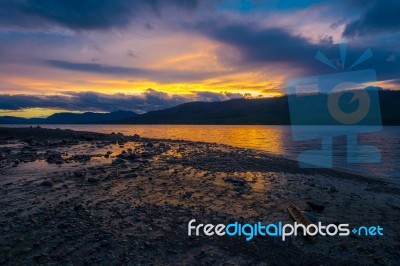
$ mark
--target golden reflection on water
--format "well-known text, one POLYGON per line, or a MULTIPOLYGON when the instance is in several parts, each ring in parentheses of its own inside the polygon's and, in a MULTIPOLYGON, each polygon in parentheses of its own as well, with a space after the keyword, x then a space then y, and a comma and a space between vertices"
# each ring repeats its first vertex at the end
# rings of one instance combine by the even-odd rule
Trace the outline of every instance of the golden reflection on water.
POLYGON ((225 144, 238 147, 259 149, 273 153, 280 154, 284 154, 284 140, 288 133, 287 127, 277 126, 249 125, 46 125, 46 127, 57 128, 67 128, 76 130, 102 132, 103 133, 119 132, 128 135, 138 134, 143 137, 155 138, 180 139, 193 141, 212 142, 225 144))

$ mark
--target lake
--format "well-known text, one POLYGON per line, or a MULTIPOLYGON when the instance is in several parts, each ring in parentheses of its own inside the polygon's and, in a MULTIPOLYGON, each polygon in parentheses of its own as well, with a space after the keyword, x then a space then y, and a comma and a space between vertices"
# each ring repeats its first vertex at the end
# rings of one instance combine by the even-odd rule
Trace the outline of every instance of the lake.
MULTIPOLYGON (((292 126, 248 125, 41 125, 42 127, 68 129, 106 133, 119 132, 128 135, 138 134, 143 137, 177 139, 195 141, 212 142, 226 144, 238 147, 256 149, 279 155, 296 160, 301 152, 311 149, 319 149, 321 146, 321 134, 328 134, 332 135, 332 132, 338 132, 337 129, 329 127, 314 127, 316 126, 301 127, 303 136, 307 136, 301 141, 293 141, 292 126)), ((346 140, 345 136, 334 136, 332 150, 333 158, 333 164, 334 168, 345 172, 356 173, 375 178, 383 178, 398 183, 400 179, 400 127, 396 126, 388 126, 377 132, 363 133, 358 134, 359 142, 365 145, 371 145, 376 147, 381 153, 381 161, 377 163, 363 163, 361 164, 347 163, 346 140)), ((362 155, 366 160, 371 159, 372 153, 364 152, 362 155)), ((19 127, 28 125, 0 125, 2 126, 19 127)), ((366 132, 365 128, 361 127, 360 132, 366 132)))

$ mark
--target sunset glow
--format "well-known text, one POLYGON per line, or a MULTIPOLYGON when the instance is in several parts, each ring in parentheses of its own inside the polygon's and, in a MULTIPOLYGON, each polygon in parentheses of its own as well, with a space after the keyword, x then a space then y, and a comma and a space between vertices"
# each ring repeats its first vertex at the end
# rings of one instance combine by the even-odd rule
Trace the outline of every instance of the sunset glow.
POLYGON ((200 2, 185 4, 173 1, 169 4, 143 2, 133 3, 122 1, 113 4, 116 9, 107 10, 101 5, 92 8, 91 12, 100 14, 93 21, 81 8, 61 2, 48 4, 18 2, 14 5, 0 4, 4 12, 9 15, 0 17, 0 55, 1 101, 8 101, 0 106, 2 114, 29 117, 48 115, 60 110, 81 112, 90 111, 105 112, 119 110, 118 101, 113 109, 104 109, 98 102, 77 108, 75 104, 60 106, 50 100, 62 96, 72 100, 88 94, 115 99, 124 95, 138 97, 148 108, 137 110, 132 104, 132 110, 143 112, 171 107, 180 103, 191 101, 218 101, 241 97, 251 98, 279 96, 285 94, 285 82, 288 78, 332 72, 313 58, 318 50, 324 51, 335 64, 338 58, 338 42, 347 41, 349 45, 349 59, 355 58, 367 47, 372 49, 375 58, 359 67, 376 69, 380 85, 388 89, 397 89, 399 62, 398 34, 391 29, 378 32, 373 30, 374 25, 361 25, 367 23, 368 7, 348 4, 342 7, 323 1, 311 4, 306 1, 295 3, 278 4, 273 1, 248 2, 244 1, 200 2), (47 102, 38 101, 34 102, 28 101, 29 95, 46 98, 47 102), (153 101, 156 97, 159 102, 155 105, 146 102, 150 90, 153 101), (64 14, 77 14, 73 19, 65 18, 64 14), (25 97, 23 103, 18 97, 25 97), (64 10, 62 15, 56 10, 64 10), (355 26, 354 21, 361 21, 355 26))

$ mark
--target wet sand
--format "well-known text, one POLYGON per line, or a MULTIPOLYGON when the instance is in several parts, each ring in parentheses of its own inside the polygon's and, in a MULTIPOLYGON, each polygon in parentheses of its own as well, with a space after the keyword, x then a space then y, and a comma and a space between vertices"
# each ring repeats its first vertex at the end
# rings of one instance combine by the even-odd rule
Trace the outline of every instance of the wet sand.
POLYGON ((400 188, 391 183, 333 171, 299 169, 296 162, 263 152, 210 143, 154 139, 118 134, 106 134, 36 128, 0 128, 0 264, 15 265, 50 264, 73 265, 100 265, 195 264, 324 265, 369 264, 396 265, 400 260, 400 188), (267 223, 292 223, 286 210, 290 203, 295 203, 317 220, 326 223, 348 223, 352 225, 381 225, 384 229, 384 237, 353 236, 345 237, 315 237, 308 239, 293 236, 284 242, 279 237, 257 237, 247 242, 244 237, 187 236, 187 224, 193 218, 199 223, 221 223, 261 221, 267 223), (307 201, 319 202, 325 207, 322 213, 315 212, 307 205, 307 201))

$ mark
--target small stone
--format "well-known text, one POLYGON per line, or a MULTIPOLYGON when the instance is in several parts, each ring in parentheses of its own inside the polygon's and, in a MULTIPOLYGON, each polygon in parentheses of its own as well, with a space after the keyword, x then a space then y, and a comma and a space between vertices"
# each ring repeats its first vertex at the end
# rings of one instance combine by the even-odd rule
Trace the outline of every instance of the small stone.
POLYGON ((137 174, 135 173, 131 173, 127 174, 123 177, 128 179, 135 178, 137 177, 137 174))
POLYGON ((338 191, 335 186, 331 185, 328 190, 328 192, 332 194, 338 192, 338 191))
POLYGON ((183 199, 187 199, 192 197, 193 192, 186 192, 180 197, 183 199))
POLYGON ((111 247, 110 241, 109 243, 107 240, 102 240, 101 242, 101 246, 104 247, 111 247))
POLYGON ((73 160, 80 163, 83 163, 87 162, 91 160, 91 156, 90 155, 86 155, 84 154, 82 155, 76 155, 72 157, 73 160))
POLYGON ((46 181, 41 182, 40 186, 41 184, 41 186, 52 187, 53 186, 53 182, 49 180, 44 180, 46 181))
POLYGON ((48 163, 61 164, 63 161, 61 154, 62 153, 56 152, 54 153, 52 153, 48 155, 46 160, 48 163))
POLYGON ((243 186, 247 184, 248 183, 244 180, 239 178, 231 177, 227 177, 225 180, 225 182, 229 182, 235 184, 235 185, 239 185, 243 186))
POLYGON ((83 205, 82 204, 78 204, 74 206, 74 211, 78 211, 83 209, 83 205))
POLYGON ((116 159, 112 161, 112 164, 121 164, 126 162, 121 158, 116 158, 116 159))
POLYGON ((138 134, 134 134, 132 137, 132 140, 135 141, 139 141, 140 137, 138 134))
POLYGON ((141 155, 141 157, 147 158, 151 156, 152 155, 148 152, 143 152, 139 155, 141 155))
POLYGON ((153 147, 154 146, 153 143, 149 142, 147 144, 146 142, 146 147, 153 147))
POLYGON ((89 183, 96 183, 100 181, 100 179, 98 178, 93 177, 89 177, 88 180, 89 183))

